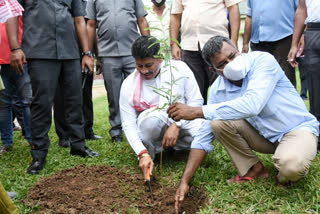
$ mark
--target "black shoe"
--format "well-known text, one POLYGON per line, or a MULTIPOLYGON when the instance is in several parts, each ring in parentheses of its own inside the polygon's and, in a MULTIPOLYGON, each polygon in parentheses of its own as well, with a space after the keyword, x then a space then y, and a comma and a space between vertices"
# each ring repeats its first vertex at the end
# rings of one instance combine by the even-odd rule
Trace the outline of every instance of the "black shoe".
POLYGON ((123 137, 119 135, 112 137, 112 142, 115 143, 119 143, 123 141, 123 137))
POLYGON ((0 147, 0 155, 1 155, 11 150, 12 147, 10 146, 4 145, 0 147))
POLYGON ((59 142, 59 146, 66 148, 70 147, 70 139, 60 139, 59 142))
POLYGON ((82 149, 73 149, 71 146, 70 154, 73 155, 77 155, 83 157, 98 157, 99 155, 99 153, 93 151, 89 148, 86 146, 82 149))
POLYGON ((32 162, 29 167, 28 166, 27 173, 28 173, 32 175, 38 174, 40 170, 42 170, 45 164, 45 160, 41 161, 43 160, 32 160, 32 162))
POLYGON ((103 137, 95 134, 91 135, 85 138, 88 140, 98 140, 103 139, 103 137))

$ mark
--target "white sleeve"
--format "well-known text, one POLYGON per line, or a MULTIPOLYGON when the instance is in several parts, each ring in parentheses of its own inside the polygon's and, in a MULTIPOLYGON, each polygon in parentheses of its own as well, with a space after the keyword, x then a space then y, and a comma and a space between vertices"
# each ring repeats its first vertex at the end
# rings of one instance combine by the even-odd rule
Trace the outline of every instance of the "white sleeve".
POLYGON ((141 140, 138 134, 137 119, 138 115, 136 111, 133 106, 132 99, 132 97, 127 97, 131 95, 132 95, 132 87, 127 87, 125 86, 130 86, 129 82, 125 80, 122 85, 120 93, 120 98, 119 102, 120 108, 120 112, 122 124, 122 128, 130 145, 137 155, 143 150, 146 149, 141 140))
POLYGON ((182 72, 184 72, 184 73, 187 78, 185 78, 185 82, 184 95, 186 99, 186 104, 190 105, 191 106, 202 106, 203 104, 203 98, 200 91, 198 84, 195 78, 193 73, 189 67, 185 64, 184 63, 182 72))

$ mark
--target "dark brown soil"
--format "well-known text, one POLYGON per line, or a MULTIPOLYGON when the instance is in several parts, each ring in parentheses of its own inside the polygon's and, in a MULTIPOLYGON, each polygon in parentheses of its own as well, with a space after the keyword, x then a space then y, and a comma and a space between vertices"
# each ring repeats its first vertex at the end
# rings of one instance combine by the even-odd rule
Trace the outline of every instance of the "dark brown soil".
MULTIPOLYGON (((73 168, 63 170, 51 176, 43 178, 29 190, 28 197, 22 201, 29 206, 34 207, 38 207, 37 213, 85 213, 144 213, 174 213, 174 199, 176 187, 161 186, 157 180, 151 180, 154 201, 151 199, 148 187, 144 184, 140 174, 131 174, 113 167, 107 166, 90 166, 80 165, 73 168)), ((206 202, 206 196, 204 192, 195 188, 191 188, 182 208, 185 213, 190 214, 196 213, 206 202)))

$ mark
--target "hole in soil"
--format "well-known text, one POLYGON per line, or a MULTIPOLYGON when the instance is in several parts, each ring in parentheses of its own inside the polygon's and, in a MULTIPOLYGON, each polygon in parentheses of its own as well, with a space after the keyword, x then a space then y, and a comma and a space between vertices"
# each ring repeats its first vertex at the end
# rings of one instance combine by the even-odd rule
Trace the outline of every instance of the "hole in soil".
MULTIPOLYGON (((32 207, 38 207, 37 213, 133 213, 131 214, 140 213, 175 213, 174 208, 174 199, 176 187, 161 186, 158 180, 151 180, 154 201, 151 199, 149 190, 147 185, 144 185, 140 174, 129 174, 120 169, 108 166, 93 166, 79 165, 74 168, 66 169, 59 172, 51 176, 43 178, 36 184, 30 188, 26 199, 22 200, 26 205, 32 207)), ((182 207, 181 211, 187 213, 195 213, 199 210, 200 206, 204 206, 207 201, 204 191, 193 187, 190 191, 182 207)))

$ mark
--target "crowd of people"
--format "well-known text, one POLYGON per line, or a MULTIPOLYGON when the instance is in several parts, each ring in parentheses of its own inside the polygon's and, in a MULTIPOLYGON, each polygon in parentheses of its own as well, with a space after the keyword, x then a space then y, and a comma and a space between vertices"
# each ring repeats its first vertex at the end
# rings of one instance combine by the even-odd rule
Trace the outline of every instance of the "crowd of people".
MULTIPOLYGON (((48 133, 51 127, 53 110, 56 130, 60 147, 70 147, 70 154, 85 157, 96 157, 100 155, 86 146, 86 140, 103 139, 93 131, 92 83, 94 70, 100 70, 103 75, 108 98, 111 143, 123 143, 123 131, 128 142, 138 157, 140 170, 145 178, 153 171, 155 157, 165 149, 177 155, 180 151, 190 151, 185 170, 175 197, 177 214, 188 191, 190 181, 207 154, 214 150, 212 143, 215 138, 223 145, 238 173, 227 181, 233 183, 248 182, 260 177, 267 178, 269 173, 255 152, 273 154, 274 166, 279 172, 276 178, 280 185, 289 185, 304 177, 317 153, 320 113, 320 98, 316 93, 320 80, 320 2, 316 0, 255 1, 248 0, 242 53, 237 49, 240 24, 239 0, 211 1, 173 0, 169 2, 165 0, 111 0, 70 0, 48 1, 0 0, 1 25, 0 56, 2 87, 0 94, 0 131, 3 144, 0 148, 0 155, 5 155, 13 147, 13 111, 19 120, 23 135, 30 144, 32 160, 27 170, 29 174, 37 174, 44 168, 50 143, 48 133), (310 101, 310 113, 296 89, 295 67, 299 65, 305 79, 310 101), (170 47, 170 59, 161 57, 161 45, 170 47), (174 97, 174 102, 170 103, 164 93, 174 97), (146 10, 145 3, 151 5, 150 10, 146 10)), ((4 204, 11 204, 7 199, 4 204)))

